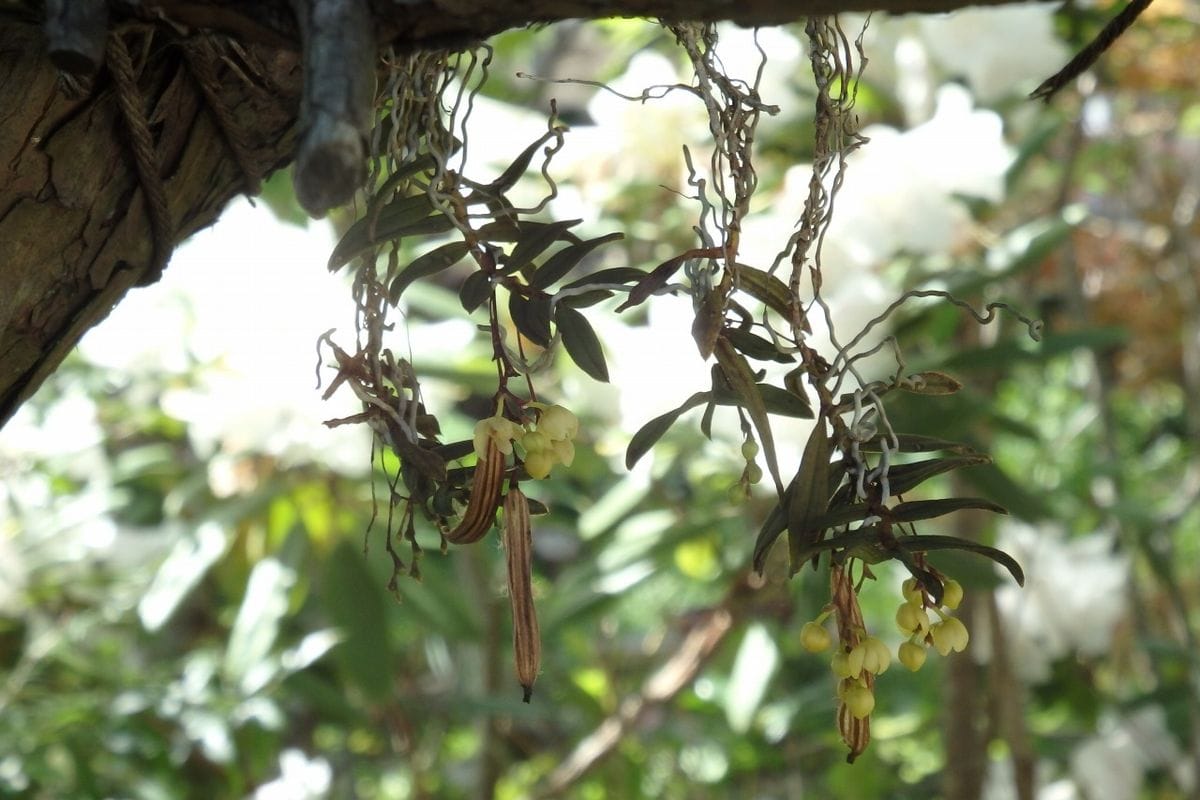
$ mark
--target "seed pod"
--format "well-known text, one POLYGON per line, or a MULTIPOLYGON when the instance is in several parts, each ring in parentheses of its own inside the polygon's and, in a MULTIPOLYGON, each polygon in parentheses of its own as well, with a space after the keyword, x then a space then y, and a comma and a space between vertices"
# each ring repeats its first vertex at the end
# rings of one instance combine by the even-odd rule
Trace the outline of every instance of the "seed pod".
MULTIPOLYGON (((856 718, 845 701, 838 701, 837 720, 839 732, 843 741, 849 749, 846 762, 851 763, 866 750, 870 740, 870 717, 866 716, 862 718, 856 718)), ((874 682, 868 677, 868 683, 874 682)))
POLYGON ((504 502, 504 543, 506 554, 508 585, 513 621, 513 637, 515 670, 520 684, 524 689, 523 700, 530 703, 533 685, 540 669, 541 646, 539 629, 532 590, 532 553, 531 526, 527 499, 516 485, 510 487, 504 502))
POLYGON ((477 541, 483 537, 491 527, 499 501, 505 465, 505 457, 498 449, 494 441, 489 439, 486 454, 476 465, 467 507, 459 524, 444 537, 453 544, 467 544, 477 541))

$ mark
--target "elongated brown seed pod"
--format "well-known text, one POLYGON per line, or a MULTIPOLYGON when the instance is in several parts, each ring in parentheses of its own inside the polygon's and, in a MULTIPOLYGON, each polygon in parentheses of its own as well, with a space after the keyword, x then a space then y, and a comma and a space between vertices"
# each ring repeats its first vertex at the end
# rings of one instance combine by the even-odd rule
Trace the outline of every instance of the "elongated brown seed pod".
POLYGON ((446 539, 455 544, 467 544, 480 540, 487 532, 493 523, 496 509, 499 504, 506 458, 499 451, 494 442, 489 439, 486 454, 477 464, 474 472, 473 481, 466 509, 460 522, 453 530, 446 534, 446 539))
POLYGON ((540 668, 541 649, 539 628, 532 590, 532 550, 531 527, 527 498, 515 484, 509 489, 504 502, 504 543, 506 554, 508 585, 513 621, 514 662, 518 681, 523 688, 523 702, 530 703, 533 686, 540 668))

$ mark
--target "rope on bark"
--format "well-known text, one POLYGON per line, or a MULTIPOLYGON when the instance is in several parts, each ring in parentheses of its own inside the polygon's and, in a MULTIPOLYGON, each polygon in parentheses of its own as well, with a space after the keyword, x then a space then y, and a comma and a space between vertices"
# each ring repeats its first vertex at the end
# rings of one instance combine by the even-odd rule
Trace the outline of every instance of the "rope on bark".
POLYGON ((201 36, 184 42, 183 51, 190 70, 206 100, 206 105, 211 114, 243 177, 246 194, 255 195, 259 193, 261 176, 256 169, 247 144, 229 110, 219 94, 221 84, 217 77, 214 65, 217 60, 223 58, 210 36, 201 36))
POLYGON ((108 63, 114 79, 116 94, 122 117, 129 134, 140 185, 143 191, 150 220, 154 244, 154 253, 152 263, 141 279, 138 285, 148 285, 158 280, 173 250, 174 242, 174 227, 161 174, 161 166, 140 96, 130 55, 125 43, 119 34, 112 32, 109 36, 108 63))

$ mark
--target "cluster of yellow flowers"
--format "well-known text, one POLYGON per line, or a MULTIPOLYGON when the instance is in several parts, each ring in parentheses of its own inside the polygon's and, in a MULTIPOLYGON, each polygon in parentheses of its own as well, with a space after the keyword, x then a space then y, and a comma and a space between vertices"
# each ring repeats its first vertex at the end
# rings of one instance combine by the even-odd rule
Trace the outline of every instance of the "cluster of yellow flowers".
MULTIPOLYGON (((963 596, 963 589, 956 580, 945 581, 942 607, 932 606, 940 621, 931 624, 925 603, 925 594, 917 580, 909 579, 903 583, 904 600, 896 614, 897 627, 909 638, 900 645, 897 659, 911 671, 918 671, 926 660, 926 645, 929 641, 941 655, 964 651, 970 638, 965 625, 947 612, 958 608, 963 596)), ((891 654, 886 645, 878 638, 859 629, 858 644, 847 650, 843 649, 831 656, 831 668, 838 679, 837 694, 855 718, 863 719, 872 713, 876 702, 867 675, 882 675, 891 664, 891 654)), ((827 607, 816 619, 805 624, 800 633, 800 643, 808 652, 819 653, 829 649, 833 638, 823 623, 834 611, 827 607)))
POLYGON ((573 440, 579 431, 579 419, 569 410, 562 406, 532 402, 527 405, 539 411, 536 420, 522 425, 498 415, 481 420, 476 425, 474 433, 474 448, 477 455, 483 459, 489 438, 503 455, 514 453, 514 443, 519 445, 523 453, 522 460, 530 477, 536 479, 546 478, 554 466, 559 463, 569 467, 573 461, 575 453, 573 440))
POLYGON ((930 641, 941 656, 963 651, 968 644, 969 636, 966 626, 957 618, 946 613, 957 609, 963 598, 963 590, 958 581, 952 579, 944 582, 942 604, 946 611, 936 605, 932 607, 940 621, 931 624, 925 603, 925 594, 916 580, 911 578, 904 582, 902 589, 905 600, 898 609, 895 617, 897 626, 909 639, 900 645, 898 659, 911 671, 918 671, 926 659, 926 643, 930 641))

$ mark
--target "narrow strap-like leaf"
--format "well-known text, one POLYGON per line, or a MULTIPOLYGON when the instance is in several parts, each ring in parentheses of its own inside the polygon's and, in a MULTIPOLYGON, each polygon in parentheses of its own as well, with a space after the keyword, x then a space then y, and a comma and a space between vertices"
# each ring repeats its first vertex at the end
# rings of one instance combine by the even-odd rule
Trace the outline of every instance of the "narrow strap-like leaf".
POLYGON ((726 330, 725 334, 737 350, 749 358, 764 361, 774 361, 778 363, 792 363, 796 360, 793 356, 780 352, 774 343, 749 331, 738 328, 726 330))
POLYGON ((646 423, 634 434, 627 448, 625 462, 627 469, 632 469, 639 459, 646 454, 678 419, 682 414, 708 401, 711 396, 711 392, 697 392, 677 408, 652 419, 646 423))
POLYGON ((606 243, 624 238, 624 233, 614 232, 606 235, 567 246, 551 256, 539 267, 530 280, 530 285, 538 289, 546 289, 564 277, 581 262, 583 258, 596 248, 606 243))
POLYGON ((753 553, 752 564, 754 571, 760 575, 763 573, 766 557, 774 543, 787 527, 787 511, 799 476, 796 475, 786 489, 783 496, 768 515, 760 529, 756 539, 753 553))
POLYGON ((934 535, 903 536, 897 540, 900 546, 911 552, 923 552, 950 549, 966 551, 984 556, 1004 566, 1019 585, 1024 586, 1024 573, 1018 562, 1014 558, 1003 551, 996 548, 958 537, 934 535))
POLYGON ((353 223, 335 247, 329 258, 327 266, 330 271, 335 271, 370 247, 407 235, 445 231, 453 227, 452 222, 444 215, 434 210, 432 203, 426 194, 418 194, 413 196, 396 198, 380 211, 377 217, 365 217, 353 223))
MULTIPOLYGON (((482 188, 480 193, 486 196, 495 196, 507 192, 520 178, 527 170, 532 159, 540 147, 556 135, 555 131, 549 131, 521 152, 515 160, 493 181, 482 188)), ((475 201, 476 199, 473 194, 468 200, 475 201)))
POLYGON ((820 541, 822 529, 814 525, 815 521, 827 511, 829 500, 831 441, 827 433, 824 418, 819 418, 807 441, 793 491, 787 511, 787 523, 791 573, 795 574, 808 558, 807 548, 820 541))
POLYGON ((912 434, 895 434, 896 441, 893 441, 891 436, 884 432, 867 441, 860 443, 860 450, 867 452, 880 452, 884 443, 891 449, 894 443, 899 445, 898 451, 904 453, 918 453, 940 451, 945 451, 963 455, 972 455, 977 454, 976 449, 967 444, 955 442, 935 437, 912 434))
POLYGON ((738 263, 734 268, 738 287, 785 318, 790 318, 791 293, 786 285, 778 278, 762 270, 738 263))
POLYGON ((544 223, 524 222, 520 223, 520 234, 512 251, 505 261, 504 272, 508 274, 518 272, 529 264, 567 231, 583 220, 571 220, 544 223))
POLYGON ((736 352, 728 340, 722 336, 717 338, 714 353, 725 378, 729 383, 734 393, 740 398, 758 433, 769 471, 774 481, 778 495, 783 496, 784 488, 780 475, 774 441, 771 431, 768 413, 761 393, 756 382, 754 374, 743 356, 736 352))
POLYGON ((413 281, 439 273, 459 262, 468 253, 469 245, 465 242, 459 241, 445 244, 418 257, 396 276, 389 288, 389 300, 394 304, 399 300, 404 291, 413 281))
POLYGON ((1001 514, 1009 513, 1003 507, 984 498, 952 498, 906 502, 898 504, 890 510, 890 516, 897 522, 910 522, 938 517, 956 511, 968 509, 983 510, 1001 514))
POLYGON ((930 478, 954 469, 981 464, 990 463, 990 457, 983 454, 967 456, 957 456, 926 460, 907 464, 892 466, 888 471, 890 491, 892 495, 904 494, 930 478))
POLYGON ((644 277, 634 286, 625 302, 618 306, 615 310, 619 313, 627 309, 641 304, 657 291, 666 286, 671 277, 679 270, 687 259, 684 255, 679 255, 662 263, 644 277))

